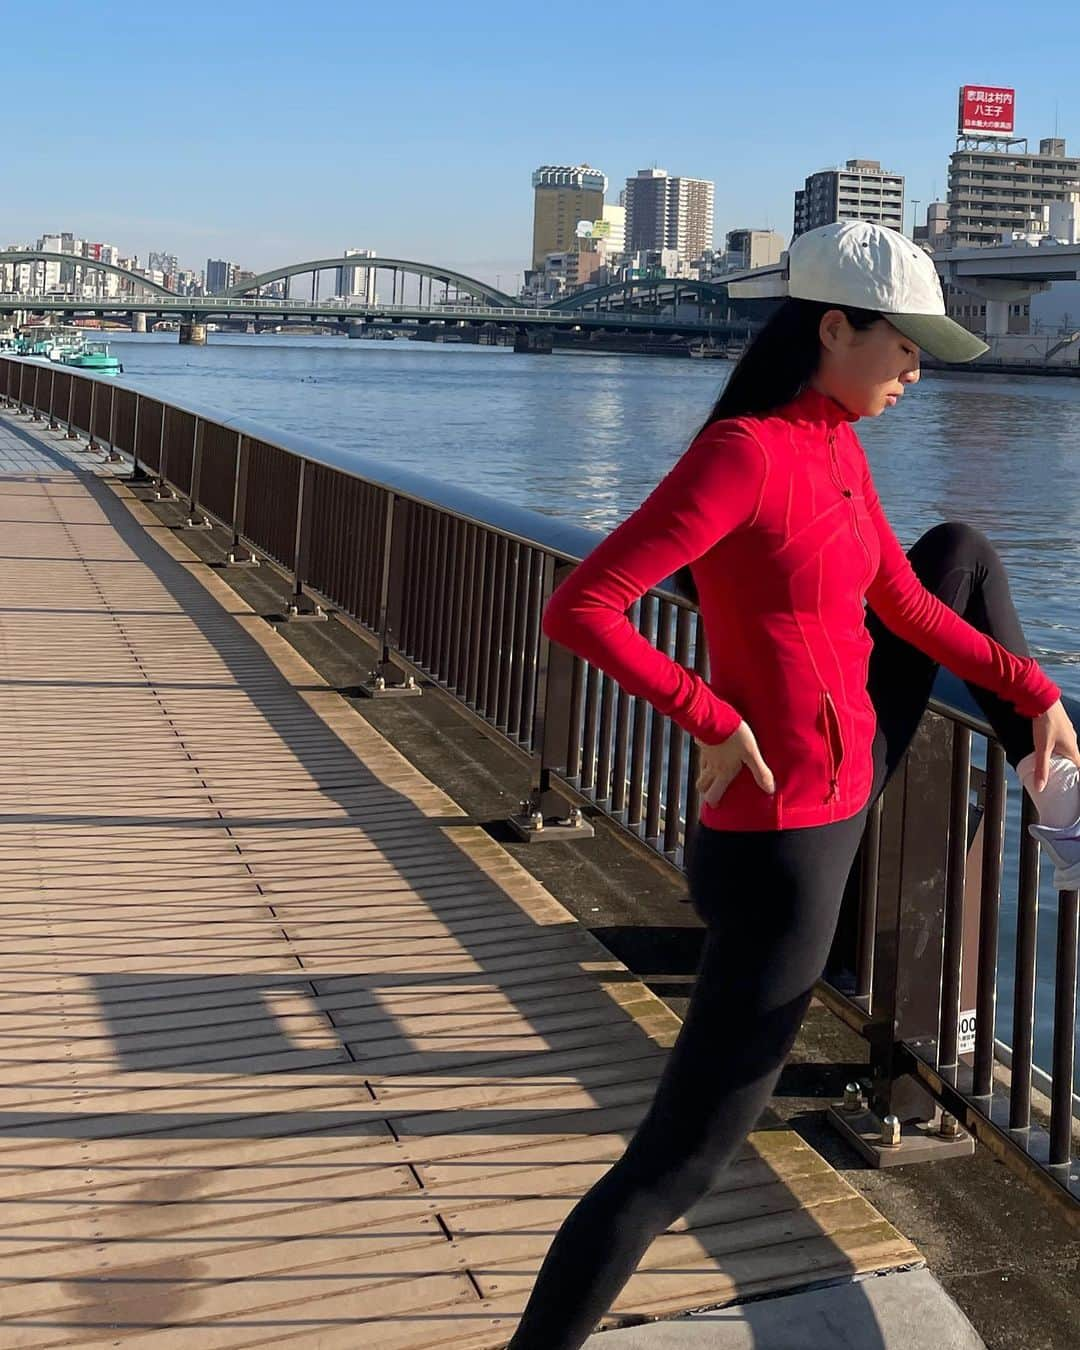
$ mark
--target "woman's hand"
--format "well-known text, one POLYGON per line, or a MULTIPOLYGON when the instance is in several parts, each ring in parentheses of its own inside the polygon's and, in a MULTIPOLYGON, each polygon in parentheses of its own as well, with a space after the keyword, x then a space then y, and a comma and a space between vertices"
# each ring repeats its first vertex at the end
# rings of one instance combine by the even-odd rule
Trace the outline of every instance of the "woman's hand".
POLYGON ((1036 756, 1033 783, 1035 790, 1042 791, 1048 782, 1051 755, 1056 754, 1067 759, 1080 766, 1080 750, 1075 729, 1059 698, 1047 711, 1033 719, 1033 730, 1036 756))
POLYGON ((712 806, 717 804, 744 764, 748 768, 761 789, 771 795, 775 790, 775 782, 771 771, 762 756, 755 737, 747 723, 743 721, 729 738, 714 746, 699 744, 700 756, 697 786, 705 804, 712 806))

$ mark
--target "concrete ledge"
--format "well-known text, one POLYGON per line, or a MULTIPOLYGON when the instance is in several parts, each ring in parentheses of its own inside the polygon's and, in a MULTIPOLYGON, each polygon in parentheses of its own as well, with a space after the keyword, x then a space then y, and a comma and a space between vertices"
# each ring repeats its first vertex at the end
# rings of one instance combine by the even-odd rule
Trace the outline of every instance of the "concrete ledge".
POLYGON ((599 1333, 587 1341, 585 1350, 985 1350, 985 1345, 963 1313, 926 1268, 875 1276, 781 1297, 768 1298, 682 1319, 599 1333))

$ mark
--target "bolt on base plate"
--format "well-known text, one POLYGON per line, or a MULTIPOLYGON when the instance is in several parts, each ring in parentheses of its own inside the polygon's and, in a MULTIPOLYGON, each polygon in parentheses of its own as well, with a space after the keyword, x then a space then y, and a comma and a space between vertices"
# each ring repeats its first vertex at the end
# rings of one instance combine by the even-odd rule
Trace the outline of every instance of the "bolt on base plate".
POLYGON ((526 843, 565 842, 594 838, 595 832, 594 827, 583 815, 578 807, 571 807, 566 818, 549 817, 545 819, 539 811, 529 811, 527 802, 523 802, 518 813, 508 818, 509 827, 526 843))
POLYGON ((973 1155, 975 1148, 975 1138, 951 1116, 942 1113, 940 1120, 913 1122, 902 1126, 894 1115, 883 1119, 865 1105, 860 1095, 856 1106, 850 1092, 845 1094, 845 1102, 829 1105, 826 1118, 850 1144, 873 1166, 880 1168, 973 1155))

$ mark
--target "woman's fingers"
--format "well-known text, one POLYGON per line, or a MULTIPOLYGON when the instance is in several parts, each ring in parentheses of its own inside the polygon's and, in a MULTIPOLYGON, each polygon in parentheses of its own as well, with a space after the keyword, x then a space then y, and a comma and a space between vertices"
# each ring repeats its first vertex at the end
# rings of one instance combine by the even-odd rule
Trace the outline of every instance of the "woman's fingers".
POLYGON ((759 787, 771 796, 775 790, 775 781, 772 773, 755 744, 749 756, 745 761, 759 787))
POLYGON ((716 805, 722 797, 733 779, 733 775, 718 772, 712 779, 704 794, 704 802, 711 806, 716 805))
POLYGON ((1052 739, 1044 733, 1042 734, 1036 733, 1036 742, 1035 749, 1036 759, 1033 777, 1033 785, 1036 791, 1043 791, 1048 783, 1052 745, 1052 739))

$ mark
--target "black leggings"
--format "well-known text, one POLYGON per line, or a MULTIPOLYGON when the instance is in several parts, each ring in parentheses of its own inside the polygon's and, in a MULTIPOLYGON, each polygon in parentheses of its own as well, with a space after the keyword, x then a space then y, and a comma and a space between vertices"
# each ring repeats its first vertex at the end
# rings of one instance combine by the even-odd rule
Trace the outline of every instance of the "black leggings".
MULTIPOLYGON (((767 832, 723 832, 700 827, 689 865, 690 899, 707 928, 701 962, 685 1021, 662 1074, 652 1106, 621 1158, 573 1209, 552 1244, 509 1350, 578 1350, 635 1269, 650 1243, 706 1193, 755 1125, 773 1092, 830 951, 844 888, 866 822, 866 808, 852 819, 823 826, 767 832)), ((984 535, 951 522, 934 528, 921 538, 908 555, 924 584, 966 619, 1020 656, 1028 652, 1000 559, 984 535)), ((890 633, 870 614, 867 622, 874 640, 868 684, 879 722, 874 744, 874 800, 904 756, 927 705, 937 668, 930 659, 890 633)), ((1033 749, 1031 721, 986 691, 970 686, 1014 765, 1033 749)))

